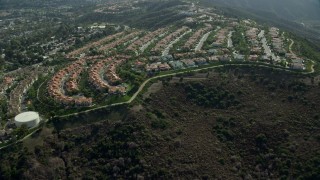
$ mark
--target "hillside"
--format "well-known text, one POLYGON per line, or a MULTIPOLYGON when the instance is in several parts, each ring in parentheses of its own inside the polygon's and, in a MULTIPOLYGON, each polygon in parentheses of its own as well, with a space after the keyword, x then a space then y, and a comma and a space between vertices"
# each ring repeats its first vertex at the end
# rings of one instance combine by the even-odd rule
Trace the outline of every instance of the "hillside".
MULTIPOLYGON (((298 16, 294 11, 289 18, 276 13, 278 6, 267 6, 270 11, 252 9, 249 0, 231 7, 225 5, 218 8, 214 2, 207 3, 184 0, 143 0, 139 1, 123 0, 43 0, 23 0, 20 5, 18 0, 0 0, 0 58, 0 174, 0 179, 203 179, 320 179, 320 72, 320 47, 307 40, 320 41, 318 29, 307 29, 290 17, 298 16)), ((310 12, 310 20, 317 21, 310 12)))
POLYGON ((0 178, 19 178, 36 179, 49 178, 74 179, 83 178, 90 179, 94 178, 147 179, 174 179, 178 178, 187 179, 235 179, 244 178, 249 179, 268 178, 275 179, 279 178, 290 179, 315 179, 319 178, 319 137, 319 115, 320 107, 316 102, 320 101, 318 80, 302 76, 266 69, 252 69, 242 67, 187 75, 181 78, 165 79, 151 86, 147 92, 141 97, 140 102, 128 109, 116 108, 110 112, 99 112, 108 115, 105 120, 89 123, 94 115, 101 117, 97 114, 86 114, 77 116, 73 120, 61 119, 55 123, 53 127, 46 128, 24 144, 29 148, 18 150, 22 145, 7 150, 0 155, 2 161, 0 171, 0 178), (206 103, 203 98, 213 100, 206 103), (39 139, 44 139, 43 144, 39 143, 39 139))
POLYGON ((311 41, 319 44, 320 40, 318 37, 320 36, 320 1, 316 0, 306 0, 302 1, 298 0, 237 0, 204 0, 202 1, 213 5, 218 6, 224 10, 231 15, 237 15, 241 17, 253 18, 278 26, 280 26, 301 36, 305 37, 311 41))
POLYGON ((317 0, 303 0, 305 1, 297 0, 280 0, 282 1, 276 0, 210 0, 215 3, 219 3, 223 5, 233 7, 242 8, 254 11, 263 11, 268 12, 273 14, 277 17, 298 22, 302 22, 306 20, 320 20, 320 2, 317 0))

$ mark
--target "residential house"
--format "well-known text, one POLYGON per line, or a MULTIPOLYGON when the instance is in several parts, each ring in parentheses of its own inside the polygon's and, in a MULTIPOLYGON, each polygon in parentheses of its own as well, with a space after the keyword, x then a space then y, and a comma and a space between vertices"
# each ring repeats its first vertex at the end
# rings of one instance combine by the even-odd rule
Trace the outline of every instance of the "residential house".
POLYGON ((180 69, 184 68, 183 63, 180 61, 170 61, 169 63, 172 68, 175 69, 180 69))

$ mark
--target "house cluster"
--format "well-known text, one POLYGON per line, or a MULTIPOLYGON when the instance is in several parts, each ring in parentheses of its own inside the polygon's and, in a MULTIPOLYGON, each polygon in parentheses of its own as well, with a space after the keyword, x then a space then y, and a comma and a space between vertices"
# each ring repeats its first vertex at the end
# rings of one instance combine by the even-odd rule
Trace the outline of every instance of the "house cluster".
POLYGON ((114 61, 115 57, 111 57, 113 58, 108 58, 104 60, 100 61, 99 61, 90 68, 89 73, 89 80, 95 88, 102 91, 107 90, 109 94, 113 94, 117 93, 124 94, 126 93, 126 89, 124 86, 118 85, 113 85, 111 84, 116 84, 120 82, 121 81, 120 77, 116 74, 116 66, 126 61, 123 59, 115 60, 114 61), (106 81, 103 77, 103 73, 104 74, 107 79, 106 81))
MULTIPOLYGON (((36 43, 28 47, 36 46, 34 47, 40 46, 45 52, 45 56, 53 55, 60 51, 61 52, 65 52, 69 50, 75 46, 77 38, 78 39, 83 40, 87 38, 89 38, 97 34, 102 33, 102 30, 97 28, 98 29, 89 29, 89 31, 87 31, 81 27, 78 27, 78 30, 69 35, 69 37, 65 38, 60 38, 54 37, 56 36, 51 37, 51 40, 42 44, 38 43, 36 43)), ((77 54, 78 55, 81 53, 77 54)))
POLYGON ((272 46, 274 51, 278 54, 282 56, 285 56, 286 59, 289 60, 289 67, 293 69, 300 70, 304 70, 305 68, 305 62, 303 58, 299 57, 295 54, 292 52, 290 52, 290 53, 285 50, 284 45, 283 39, 280 34, 279 31, 279 29, 274 27, 271 27, 269 30, 269 35, 271 36, 272 40, 272 46))
POLYGON ((143 46, 149 42, 156 37, 158 37, 166 31, 168 29, 162 28, 161 28, 157 30, 150 33, 149 33, 141 38, 139 38, 139 39, 135 41, 127 47, 127 50, 131 51, 135 51, 139 48, 143 46))
POLYGON ((206 24, 206 27, 200 29, 195 32, 188 40, 185 44, 184 43, 183 49, 190 50, 194 48, 196 44, 200 39, 203 35, 212 29, 212 26, 210 24, 206 24))
MULTIPOLYGON (((203 65, 205 65, 210 61, 214 60, 211 56, 206 58, 201 57, 186 59, 177 60, 166 62, 157 62, 146 65, 145 70, 149 73, 161 71, 165 71, 173 69, 178 70, 176 69, 180 69, 196 67, 203 65)), ((218 58, 217 56, 217 60, 218 62, 218 58)))
POLYGON ((182 59, 186 59, 200 57, 208 56, 209 52, 202 50, 201 51, 191 52, 181 53, 177 53, 173 54, 174 58, 174 59, 178 60, 182 59))
POLYGON ((93 62, 97 60, 105 58, 105 56, 103 55, 97 55, 93 56, 87 56, 80 58, 82 59, 86 61, 86 62, 93 61, 93 62))
POLYGON ((142 31, 136 31, 132 32, 114 41, 112 41, 112 42, 102 46, 98 49, 101 51, 105 51, 116 47, 127 42, 128 41, 129 41, 137 37, 141 32, 142 31))
POLYGON ((271 36, 272 46, 274 51, 278 54, 283 54, 285 53, 284 44, 282 39, 278 28, 272 27, 269 30, 269 35, 271 36))
POLYGON ((189 28, 184 26, 182 27, 168 35, 164 38, 159 41, 156 45, 151 51, 155 54, 157 54, 164 50, 174 39, 178 38, 181 34, 185 33, 188 29, 189 28))
POLYGON ((212 45, 215 47, 222 47, 225 42, 227 38, 227 36, 229 32, 229 27, 225 27, 227 28, 223 28, 218 31, 215 37, 216 37, 215 42, 214 41, 212 45))
POLYGON ((85 59, 81 59, 73 63, 73 68, 74 68, 72 72, 69 72, 71 73, 66 76, 68 76, 68 80, 66 81, 65 86, 66 91, 70 93, 74 93, 78 91, 79 91, 78 82, 80 78, 79 78, 82 71, 83 71, 84 67, 83 67, 86 61, 85 59))
POLYGON ((152 63, 148 65, 146 65, 146 71, 149 72, 164 71, 170 70, 172 68, 167 64, 169 63, 163 62, 165 63, 159 62, 155 62, 157 63, 152 63))
POLYGON ((250 27, 246 32, 245 35, 246 33, 246 38, 249 43, 250 49, 250 54, 253 55, 260 55, 263 51, 261 47, 260 43, 258 39, 259 29, 254 27, 250 27))
POLYGON ((197 20, 198 21, 203 23, 207 23, 208 22, 209 23, 213 21, 214 20, 212 16, 210 15, 211 16, 204 14, 196 18, 197 20))
MULTIPOLYGON (((249 46, 250 51, 250 55, 248 56, 248 60, 251 61, 257 61, 259 57, 263 52, 263 50, 261 46, 260 42, 258 38, 259 30, 258 28, 248 26, 248 30, 246 30, 245 35, 247 41, 249 46)), ((237 54, 233 57, 237 60, 244 58, 244 56, 240 54, 237 54)))
MULTIPOLYGON (((71 37, 67 39, 54 39, 50 41, 40 45, 41 48, 48 52, 49 55, 55 54, 57 52, 62 50, 66 50, 73 46, 75 43, 76 38, 75 37, 71 37)), ((35 46, 39 45, 37 43, 33 45, 35 46)), ((33 46, 28 46, 31 47, 33 46)))
POLYGON ((125 59, 121 59, 114 61, 107 66, 105 73, 105 78, 108 82, 109 83, 112 85, 117 85, 121 83, 121 78, 117 75, 116 70, 117 67, 126 61, 125 59))
MULTIPOLYGON (((174 59, 171 59, 167 61, 159 57, 159 61, 145 65, 145 70, 149 73, 151 73, 161 71, 165 71, 173 69, 175 70, 180 69, 196 67, 208 64, 208 63, 219 62, 217 61, 223 62, 227 62, 232 60, 228 54, 216 55, 211 54, 205 51, 201 51, 197 53, 184 53, 176 54, 174 55, 174 59)), ((144 63, 139 62, 139 65, 144 65, 144 63)))
MULTIPOLYGON (((70 73, 72 75, 75 71, 79 71, 82 67, 85 62, 84 60, 78 60, 71 64, 65 68, 60 70, 53 76, 51 80, 48 84, 48 92, 51 97, 57 102, 64 105, 69 106, 88 106, 92 105, 92 98, 82 97, 84 96, 78 97, 68 96, 64 94, 64 84, 65 80, 70 73)), ((77 83, 75 85, 77 88, 77 83)))
POLYGON ((113 3, 114 2, 108 3, 102 7, 98 7, 100 8, 93 10, 96 12, 110 14, 119 14, 129 12, 136 9, 139 9, 139 7, 135 7, 133 3, 136 3, 136 1, 133 2, 127 1, 123 2, 119 2, 113 3))
POLYGON ((114 34, 110 36, 108 36, 104 38, 94 42, 90 43, 89 43, 86 45, 80 48, 73 51, 72 51, 65 56, 68 58, 73 58, 79 56, 79 55, 84 53, 88 51, 91 48, 100 46, 105 43, 113 40, 123 35, 124 33, 125 32, 121 32, 114 34))
POLYGON ((42 67, 27 67, 29 68, 24 68, 24 76, 25 78, 18 82, 16 87, 10 92, 10 96, 8 106, 8 113, 11 114, 17 114, 21 112, 21 105, 23 98, 24 95, 32 84, 38 79, 38 75, 46 71, 46 68, 42 67))
POLYGON ((5 94, 5 91, 13 85, 15 79, 14 76, 6 75, 8 76, 6 76, 3 78, 1 83, 0 84, 0 94, 5 94))
POLYGON ((303 59, 299 57, 295 54, 291 53, 287 53, 286 56, 286 58, 290 60, 289 66, 293 69, 300 70, 305 70, 305 66, 304 62, 305 63, 304 59, 303 59))
POLYGON ((7 124, 6 124, 4 129, 3 130, 0 124, 0 146, 3 143, 8 143, 11 139, 12 141, 12 134, 14 131, 14 130, 16 127, 13 122, 7 122, 7 124))

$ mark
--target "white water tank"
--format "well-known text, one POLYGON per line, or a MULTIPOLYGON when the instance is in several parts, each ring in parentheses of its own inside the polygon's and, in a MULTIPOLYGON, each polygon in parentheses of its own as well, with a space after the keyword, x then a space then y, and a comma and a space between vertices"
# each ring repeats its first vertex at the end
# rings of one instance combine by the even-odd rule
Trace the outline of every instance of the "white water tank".
POLYGON ((28 112, 24 112, 17 115, 14 119, 15 125, 18 127, 22 126, 24 123, 27 127, 32 128, 38 126, 39 122, 40 122, 40 118, 38 113, 37 112, 29 111, 28 112))

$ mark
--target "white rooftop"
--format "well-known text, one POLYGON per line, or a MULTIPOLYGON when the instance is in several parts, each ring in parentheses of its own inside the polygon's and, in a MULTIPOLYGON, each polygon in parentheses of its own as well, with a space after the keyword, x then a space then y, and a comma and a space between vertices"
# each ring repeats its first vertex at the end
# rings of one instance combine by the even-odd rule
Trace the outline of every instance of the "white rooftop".
POLYGON ((15 121, 22 122, 26 122, 31 121, 37 118, 39 118, 39 114, 37 112, 29 111, 28 112, 24 112, 20 114, 19 114, 15 117, 15 121))

